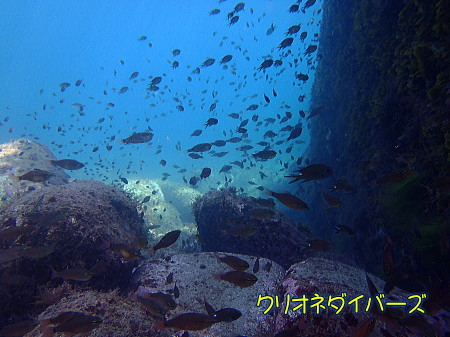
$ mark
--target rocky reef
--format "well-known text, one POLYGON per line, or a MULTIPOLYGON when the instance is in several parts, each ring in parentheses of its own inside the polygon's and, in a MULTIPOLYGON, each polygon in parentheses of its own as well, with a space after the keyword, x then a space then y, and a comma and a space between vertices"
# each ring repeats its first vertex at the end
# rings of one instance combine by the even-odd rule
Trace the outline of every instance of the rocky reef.
POLYGON ((329 234, 338 249, 375 274, 411 291, 436 289, 438 282, 443 306, 449 306, 448 285, 450 278, 448 265, 450 224, 448 211, 450 204, 449 184, 450 180, 449 113, 450 106, 449 93, 450 77, 449 68, 449 0, 417 1, 330 1, 324 1, 318 65, 313 90, 312 107, 323 106, 323 112, 309 119, 312 137, 308 155, 310 162, 326 163, 334 168, 334 177, 323 186, 311 184, 305 192, 312 207, 305 217, 324 234, 329 234), (320 197, 325 188, 344 200, 341 207, 330 210, 320 197), (395 269, 387 273, 381 268, 385 246, 392 248, 395 269), (354 236, 336 235, 332 229, 337 225, 351 226, 355 232, 354 236), (345 181, 355 188, 351 193, 335 189, 338 181, 345 181), (376 253, 361 254, 361 249, 376 253))
POLYGON ((273 209, 274 205, 271 200, 254 198, 243 194, 238 194, 235 188, 230 188, 217 191, 211 191, 196 199, 193 205, 193 212, 197 223, 202 251, 223 251, 269 258, 286 268, 298 261, 310 256, 312 252, 306 249, 308 241, 313 236, 307 229, 296 225, 292 220, 281 213, 273 209))
MULTIPOLYGON (((133 250, 136 240, 144 235, 143 222, 136 210, 136 205, 123 191, 96 181, 86 180, 59 185, 48 185, 32 191, 12 200, 4 207, 0 216, 0 235, 2 244, 0 272, 5 281, 11 277, 17 281, 5 286, 8 291, 2 294, 2 314, 21 313, 28 310, 33 298, 36 287, 48 283, 52 277, 52 269, 61 272, 68 270, 85 269, 90 287, 105 290, 125 287, 137 262, 122 263, 122 251, 116 247, 132 247, 125 249, 133 250)), ((57 277, 51 282, 58 284, 66 279, 83 278, 82 274, 57 277)))

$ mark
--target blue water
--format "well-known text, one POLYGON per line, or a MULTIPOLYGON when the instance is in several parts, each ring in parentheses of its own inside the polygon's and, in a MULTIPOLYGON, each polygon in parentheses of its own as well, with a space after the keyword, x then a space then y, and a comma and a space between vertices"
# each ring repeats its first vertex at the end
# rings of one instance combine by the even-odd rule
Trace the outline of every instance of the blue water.
MULTIPOLYGON (((203 167, 212 167, 212 176, 199 184, 200 189, 216 188, 224 184, 224 174, 217 171, 234 160, 245 161, 243 170, 235 165, 226 178, 232 178, 232 184, 252 193, 260 193, 246 181, 253 180, 259 185, 287 189, 285 175, 295 168, 295 160, 302 156, 309 142, 307 122, 299 116, 299 110, 308 111, 314 73, 303 54, 308 45, 318 43, 314 37, 319 31, 321 0, 303 13, 288 13, 292 1, 246 1, 238 22, 230 27, 227 17, 238 1, 149 1, 38 1, 3 0, 0 4, 0 80, 3 85, 0 94, 0 142, 25 137, 47 145, 59 159, 70 158, 86 163, 85 169, 70 173, 73 178, 101 179, 110 183, 122 176, 129 178, 161 178, 164 171, 170 174, 169 180, 180 182, 200 173, 203 167), (203 159, 194 160, 188 157, 186 150, 197 144, 239 136, 235 131, 241 121, 228 117, 229 113, 240 113, 242 119, 249 119, 247 140, 254 148, 245 156, 234 148, 248 144, 244 142, 211 148, 217 152, 230 151, 225 157, 218 158, 204 152, 203 159), (116 141, 137 132, 145 131, 150 126, 155 134, 151 144, 121 145, 116 141), (296 144, 294 140, 273 146, 276 141, 288 139, 289 132, 280 133, 282 127, 296 124, 303 120, 302 144, 296 144), (257 162, 250 156, 265 148, 255 144, 263 140, 271 142, 271 150, 281 151, 273 160, 257 162), (294 37, 293 45, 279 52, 277 47, 285 37, 288 27, 301 23, 301 30, 294 37), (268 68, 265 72, 256 70, 267 56, 284 61, 282 66, 268 68), (163 76, 157 92, 146 92, 150 76, 163 76), (255 113, 261 122, 266 118, 275 118, 277 122, 266 127, 264 121, 258 131, 251 119, 255 113), (191 73, 209 57, 214 58, 216 64, 201 69, 200 75, 191 73), (226 70, 218 62, 227 54, 234 55, 226 70), (211 117, 217 118, 220 123, 205 130, 204 123, 211 117), (295 78, 296 73, 308 74, 310 78, 305 84, 295 78), (277 113, 283 118, 288 110, 294 117, 281 125, 277 113), (272 140, 262 138, 268 129, 279 135, 272 140), (71 107, 75 103, 82 103, 84 116, 80 116, 77 108, 71 107), (196 128, 204 130, 200 137, 189 137, 196 128), (298 37, 303 30, 309 33, 303 44, 298 37), (256 111, 245 111, 252 103, 260 105, 256 111), (59 84, 65 82, 72 84, 62 93, 59 84), (272 23, 276 26, 272 35, 265 35, 272 23), (218 15, 208 15, 215 8, 222 10, 218 15), (126 86, 129 90, 119 96, 118 90, 126 86), (218 104, 214 111, 208 112, 211 103, 218 104), (134 80, 128 79, 133 72, 140 72, 134 80), (181 54, 174 57, 171 52, 180 48, 181 54), (179 68, 173 69, 171 62, 179 61, 179 68), (270 97, 271 103, 265 103, 263 93, 270 97), (294 148, 290 154, 284 152, 291 144, 294 148), (299 102, 298 95, 306 95, 304 102, 299 102), (159 164, 161 159, 167 160, 167 167, 159 164), (259 171, 269 177, 260 180, 259 171), (188 169, 184 174, 176 173, 182 168, 188 169), (81 86, 75 86, 76 80, 82 80, 81 86), (176 110, 180 103, 185 111, 176 110), (176 150, 177 143, 181 145, 181 151, 176 150), (146 40, 137 40, 145 34, 146 40), (273 97, 272 89, 279 94, 273 97), (162 153, 156 154, 159 145, 162 153), (282 168, 285 162, 290 169, 282 168), (290 55, 282 57, 290 49, 290 55), (251 168, 249 162, 257 163, 251 168)), ((312 55, 313 66, 320 49, 312 55)))

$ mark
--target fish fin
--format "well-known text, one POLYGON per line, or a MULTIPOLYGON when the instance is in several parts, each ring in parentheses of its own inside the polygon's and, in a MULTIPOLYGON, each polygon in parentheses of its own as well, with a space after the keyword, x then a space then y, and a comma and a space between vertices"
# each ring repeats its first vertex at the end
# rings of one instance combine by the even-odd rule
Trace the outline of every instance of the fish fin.
POLYGON ((301 179, 303 178, 300 176, 285 176, 283 177, 290 178, 294 178, 294 180, 290 181, 289 184, 291 184, 295 182, 300 180, 301 179))
POLYGON ((219 280, 224 280, 222 278, 222 274, 218 273, 219 274, 215 274, 213 275, 214 279, 219 280))
POLYGON ((57 270, 56 272, 52 266, 52 268, 51 279, 53 280, 54 278, 58 278, 59 276, 57 274, 57 270))

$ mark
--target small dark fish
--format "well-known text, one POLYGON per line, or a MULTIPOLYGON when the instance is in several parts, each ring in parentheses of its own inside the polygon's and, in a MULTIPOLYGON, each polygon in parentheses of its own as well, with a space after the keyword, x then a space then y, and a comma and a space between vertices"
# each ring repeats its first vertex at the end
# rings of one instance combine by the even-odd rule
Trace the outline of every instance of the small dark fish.
POLYGON ((66 280, 83 281, 88 281, 92 278, 93 274, 91 271, 83 268, 77 268, 73 269, 65 269, 59 272, 52 269, 52 274, 51 279, 58 278, 62 278, 66 280))
POLYGON ((302 12, 305 13, 305 10, 315 4, 316 0, 307 0, 307 1, 302 9, 302 12))
POLYGON ((296 125, 292 130, 287 140, 289 140, 297 138, 301 135, 302 131, 302 127, 300 123, 299 125, 296 125))
POLYGON ((277 97, 277 91, 276 93, 275 89, 273 89, 273 96, 276 97, 277 97))
POLYGON ((307 32, 305 31, 301 33, 300 38, 303 43, 304 41, 305 40, 307 36, 307 32))
POLYGON ((292 183, 301 180, 304 182, 308 181, 325 179, 331 176, 333 172, 332 168, 326 165, 322 164, 313 164, 296 171, 300 173, 292 176, 284 176, 295 179, 289 183, 292 183))
POLYGON ((210 126, 218 124, 218 120, 215 118, 209 118, 205 124, 205 128, 209 127, 210 126))
POLYGON ((127 138, 121 140, 120 142, 124 144, 133 144, 146 143, 152 140, 154 134, 150 132, 142 132, 138 133, 135 133, 130 136, 127 138))
POLYGON ((176 230, 168 233, 154 246, 148 250, 151 254, 155 252, 160 249, 169 247, 170 246, 176 242, 179 237, 181 233, 181 231, 180 230, 176 230))
POLYGON ((269 261, 265 264, 264 269, 265 272, 270 272, 272 267, 272 263, 273 262, 269 261))
POLYGON ((331 207, 338 207, 342 206, 342 201, 338 198, 334 196, 324 192, 322 194, 323 198, 327 204, 331 207))
POLYGON ((255 104, 250 105, 246 110, 249 111, 253 111, 257 109, 258 109, 259 105, 255 104))
POLYGON ((198 129, 196 130, 190 135, 191 137, 196 136, 202 135, 201 134, 202 132, 203 131, 198 129))
POLYGON ((274 197, 286 206, 292 209, 304 211, 302 210, 308 210, 309 206, 303 201, 295 196, 288 193, 278 193, 268 190, 267 189, 267 194, 274 197))
POLYGON ((161 82, 162 81, 162 77, 155 77, 151 80, 150 84, 151 86, 155 86, 161 82))
POLYGON ((60 83, 59 85, 60 87, 60 91, 63 92, 72 84, 65 82, 64 83, 60 83))
POLYGON ((290 6, 289 11, 291 13, 293 13, 298 12, 299 8, 299 4, 294 4, 290 6))
POLYGON ((215 63, 215 59, 211 58, 207 58, 203 63, 201 66, 203 69, 203 67, 207 67, 213 65, 215 63))
POLYGON ((305 55, 309 55, 317 50, 318 46, 316 45, 309 45, 304 54, 305 55))
POLYGON ((166 166, 167 163, 166 160, 162 159, 160 162, 161 167, 162 166, 166 166))
POLYGON ((271 150, 264 150, 252 155, 255 159, 264 161, 267 160, 271 159, 275 157, 277 153, 275 151, 271 150))
POLYGON ((309 78, 310 77, 306 74, 305 74, 299 73, 301 74, 297 74, 296 73, 295 78, 304 82, 305 83, 309 78))
POLYGON ((196 176, 194 176, 190 178, 189 183, 190 185, 195 186, 200 180, 200 178, 196 176))
POLYGON ((180 330, 197 331, 203 330, 209 328, 214 324, 220 322, 219 319, 210 316, 206 314, 196 313, 184 313, 173 318, 167 321, 159 323, 157 326, 159 328, 171 328, 180 330))
POLYGON ((312 250, 320 251, 324 251, 329 250, 331 242, 328 240, 318 239, 314 239, 316 240, 309 240, 307 245, 306 248, 312 250))
POLYGON ((58 166, 64 169, 71 170, 76 170, 80 169, 84 167, 84 164, 72 159, 64 159, 60 160, 51 160, 51 163, 56 166, 58 166))
POLYGON ((403 182, 413 175, 416 171, 409 169, 407 170, 400 170, 391 172, 386 174, 379 179, 377 180, 377 184, 392 184, 401 183, 403 182))
POLYGON ((224 165, 219 171, 219 173, 225 173, 231 170, 232 166, 230 165, 224 165))
POLYGON ((241 2, 239 3, 235 6, 234 11, 236 13, 243 10, 245 5, 245 3, 241 2))
POLYGON ((265 69, 268 68, 273 65, 274 61, 271 59, 267 59, 263 61, 258 69, 260 71, 265 69))
POLYGON ((176 282, 174 286, 173 293, 175 298, 179 298, 180 294, 179 288, 177 287, 176 282))
POLYGON ((128 180, 124 177, 120 177, 120 179, 124 184, 128 184, 128 180))
POLYGON ((180 55, 181 51, 180 49, 174 49, 172 52, 173 56, 175 57, 179 55, 180 55))
MULTIPOLYGON (((68 311, 69 312, 64 312, 55 317, 54 317, 41 321, 41 325, 45 331, 56 333, 66 333, 77 334, 86 333, 92 330, 97 328, 103 321, 101 317, 97 316, 88 315, 82 312, 68 311), (56 325, 55 327, 51 327, 48 325, 56 325)), ((44 337, 50 334, 44 332, 44 337)))
POLYGON ((350 336, 351 337, 365 337, 370 335, 374 329, 376 324, 376 319, 371 318, 367 318, 367 319, 363 321, 358 325, 350 336))
POLYGON ((229 23, 229 27, 230 26, 234 24, 239 20, 239 16, 235 15, 237 16, 233 16, 230 21, 229 23))
POLYGON ((254 264, 253 269, 253 273, 255 274, 259 271, 260 265, 259 257, 257 257, 254 264))
POLYGON ((267 103, 270 103, 270 98, 265 94, 264 93, 264 98, 267 103))
POLYGON ((173 281, 173 272, 172 272, 170 273, 169 273, 166 279, 167 284, 171 284, 173 281))
POLYGON ((249 287, 256 283, 258 279, 255 275, 242 271, 231 271, 217 276, 215 277, 218 279, 220 279, 228 282, 240 287, 240 288, 244 288, 249 287))
POLYGON ((215 146, 220 147, 225 146, 227 142, 223 140, 217 140, 212 143, 211 144, 215 146))
POLYGON ((76 81, 75 86, 80 86, 82 82, 82 80, 80 79, 76 81))
POLYGON ((292 35, 297 33, 300 29, 300 25, 294 25, 290 27, 286 33, 286 37, 288 35, 292 35))
POLYGON ((350 236, 355 236, 356 234, 354 230, 349 227, 345 225, 338 225, 340 226, 336 226, 334 229, 336 233, 341 233, 346 234, 350 236))
POLYGON ((280 44, 278 47, 280 51, 281 50, 284 49, 292 45, 293 39, 294 38, 291 37, 284 39, 280 44))
POLYGON ((214 9, 208 13, 210 14, 208 15, 216 15, 220 13, 220 9, 214 9))
POLYGON ((15 179, 22 180, 27 180, 33 182, 43 182, 47 180, 51 177, 53 176, 53 174, 49 172, 43 170, 37 169, 35 169, 23 175, 15 177, 15 179))
POLYGON ((136 78, 139 74, 139 72, 133 72, 130 76, 129 78, 130 80, 136 78))
POLYGON ((215 311, 211 316, 218 319, 221 322, 230 322, 234 321, 238 319, 243 315, 240 311, 233 308, 225 308, 215 311))
POLYGON ((210 143, 200 143, 202 144, 198 144, 193 147, 189 149, 188 148, 188 152, 205 152, 210 150, 212 146, 212 144, 210 143))
POLYGON ((275 213, 275 211, 269 208, 256 208, 245 212, 245 215, 248 216, 259 219, 270 219, 274 217, 275 213))
POLYGON ((196 153, 188 153, 188 156, 192 158, 193 159, 199 159, 204 157, 196 153))
POLYGON ((146 196, 143 200, 142 203, 146 203, 150 201, 150 196, 146 196))
POLYGON ((97 146, 93 148, 92 151, 93 152, 97 152, 99 150, 99 146, 98 148, 97 146))
POLYGON ((136 297, 139 302, 140 303, 145 307, 150 314, 156 317, 163 318, 164 318, 167 313, 168 310, 167 310, 156 300, 152 298, 145 296, 146 294, 144 296, 138 295, 136 297))
POLYGON ((231 59, 234 57, 231 55, 228 55, 224 56, 220 62, 220 64, 223 64, 228 62, 232 60, 231 59))
POLYGON ((324 111, 325 107, 324 106, 320 106, 311 111, 308 117, 306 118, 308 119, 312 117, 320 114, 324 111))
POLYGON ((299 333, 298 327, 296 324, 294 327, 287 329, 285 329, 279 332, 275 335, 272 337, 294 337, 298 336, 298 331, 299 333))
POLYGON ((144 36, 140 36, 137 40, 139 41, 143 41, 147 39, 147 36, 143 35, 144 36))
POLYGON ((28 319, 26 320, 7 325, 3 327, 0 331, 0 336, 7 337, 16 337, 22 336, 33 330, 38 324, 39 326, 39 321, 37 321, 32 319, 28 319))
POLYGON ((217 257, 218 261, 222 262, 228 265, 234 269, 238 271, 243 271, 249 268, 249 264, 244 260, 238 257, 230 255, 225 255, 225 257, 217 257))
POLYGON ((270 35, 274 32, 275 28, 276 28, 274 24, 272 23, 271 25, 266 32, 266 35, 270 35))
POLYGON ((201 171, 200 178, 203 179, 209 177, 211 173, 211 169, 209 168, 203 168, 202 173, 201 171))

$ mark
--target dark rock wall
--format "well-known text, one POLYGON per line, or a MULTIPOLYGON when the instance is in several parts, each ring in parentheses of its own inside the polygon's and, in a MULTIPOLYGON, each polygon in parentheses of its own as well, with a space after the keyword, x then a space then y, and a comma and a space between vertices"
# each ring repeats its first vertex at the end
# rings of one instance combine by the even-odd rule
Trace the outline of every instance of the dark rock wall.
POLYGON ((332 235, 335 248, 346 253, 367 269, 385 278, 394 276, 384 274, 381 262, 387 234, 393 241, 396 281, 407 288, 417 290, 417 283, 429 284, 430 274, 448 281, 449 230, 450 114, 450 91, 449 16, 450 0, 389 1, 385 0, 325 0, 316 77, 313 88, 312 107, 325 106, 323 113, 310 119, 311 141, 308 157, 311 163, 326 163, 334 168, 334 179, 345 178, 357 189, 355 193, 338 195, 344 200, 341 208, 329 210, 321 198, 322 192, 331 186, 333 179, 309 185, 305 189, 311 208, 307 215, 311 224, 325 235, 332 235), (394 184, 377 183, 383 176, 398 170, 411 170, 412 176, 394 184), (349 225, 357 231, 356 239, 334 235, 332 228, 336 225, 349 225), (397 274, 409 275, 407 282, 397 274))

